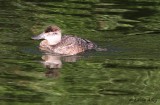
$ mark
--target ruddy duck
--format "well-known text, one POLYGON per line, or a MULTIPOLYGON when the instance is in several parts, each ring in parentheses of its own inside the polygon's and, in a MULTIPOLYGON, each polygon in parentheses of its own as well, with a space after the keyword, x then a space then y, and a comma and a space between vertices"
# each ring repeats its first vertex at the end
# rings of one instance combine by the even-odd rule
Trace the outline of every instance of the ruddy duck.
POLYGON ((41 42, 39 47, 42 51, 47 52, 61 54, 70 55, 74 55, 79 53, 82 52, 87 51, 85 50, 97 49, 97 45, 90 41, 89 40, 80 38, 76 36, 66 35, 62 36, 61 29, 59 27, 55 26, 50 26, 46 28, 44 32, 37 36, 32 37, 32 39, 38 40, 41 39, 46 39, 41 42))

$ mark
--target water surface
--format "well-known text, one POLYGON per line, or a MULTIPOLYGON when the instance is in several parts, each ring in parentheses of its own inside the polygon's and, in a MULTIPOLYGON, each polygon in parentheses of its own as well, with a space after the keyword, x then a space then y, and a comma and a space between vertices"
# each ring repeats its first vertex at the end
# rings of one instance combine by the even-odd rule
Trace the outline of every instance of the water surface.
POLYGON ((159 89, 160 85, 159 81, 160 59, 159 51, 160 52, 159 42, 160 38, 159 34, 160 32, 160 0, 0 0, 0 57, 1 61, 0 65, 0 103, 3 105, 41 105, 104 105, 159 105, 159 100, 160 94, 159 89), (40 41, 31 40, 31 36, 41 33, 47 26, 52 24, 55 24, 62 28, 64 34, 71 34, 91 40, 99 45, 100 47, 107 48, 108 52, 102 52, 90 51, 74 56, 61 57, 50 54, 45 54, 39 51, 37 47, 40 41), (54 64, 55 60, 58 64, 54 64))

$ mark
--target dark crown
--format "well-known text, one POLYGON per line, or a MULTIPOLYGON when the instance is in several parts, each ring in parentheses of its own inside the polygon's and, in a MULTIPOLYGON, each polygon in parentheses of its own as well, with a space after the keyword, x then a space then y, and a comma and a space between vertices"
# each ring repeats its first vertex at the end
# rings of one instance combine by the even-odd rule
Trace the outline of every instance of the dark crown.
POLYGON ((45 29, 45 33, 58 31, 61 31, 59 27, 57 26, 50 26, 45 29))

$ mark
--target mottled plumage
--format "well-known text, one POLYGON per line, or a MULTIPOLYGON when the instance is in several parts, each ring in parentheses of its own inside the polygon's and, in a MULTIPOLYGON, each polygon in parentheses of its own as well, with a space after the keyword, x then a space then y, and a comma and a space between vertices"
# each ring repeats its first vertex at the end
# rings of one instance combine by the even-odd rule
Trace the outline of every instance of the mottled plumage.
POLYGON ((54 45, 50 45, 46 44, 47 43, 44 39, 45 43, 44 44, 43 40, 40 45, 40 49, 44 51, 56 53, 61 54, 74 55, 78 53, 83 52, 87 50, 95 49, 97 47, 96 44, 95 44, 88 40, 80 38, 75 36, 65 35, 66 36, 62 36, 61 42, 57 43, 59 44, 54 45))
POLYGON ((39 48, 43 51, 53 53, 55 53, 69 55, 74 55, 79 53, 82 52, 87 51, 85 50, 97 49, 97 45, 90 41, 89 40, 80 38, 75 36, 67 35, 61 36, 61 31, 59 27, 55 26, 49 26, 43 33, 38 36, 34 37, 31 38, 34 39, 46 39, 44 40, 40 43, 40 47, 39 48))

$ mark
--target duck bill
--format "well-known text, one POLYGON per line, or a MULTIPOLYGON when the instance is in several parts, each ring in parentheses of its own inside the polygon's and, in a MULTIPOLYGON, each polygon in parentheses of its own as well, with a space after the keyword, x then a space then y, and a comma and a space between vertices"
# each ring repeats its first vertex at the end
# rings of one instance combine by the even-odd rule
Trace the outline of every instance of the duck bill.
POLYGON ((37 40, 44 39, 45 34, 43 33, 42 33, 39 35, 31 37, 32 39, 37 40))

